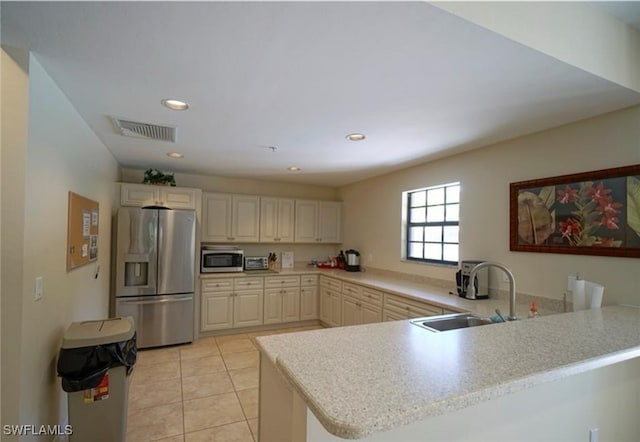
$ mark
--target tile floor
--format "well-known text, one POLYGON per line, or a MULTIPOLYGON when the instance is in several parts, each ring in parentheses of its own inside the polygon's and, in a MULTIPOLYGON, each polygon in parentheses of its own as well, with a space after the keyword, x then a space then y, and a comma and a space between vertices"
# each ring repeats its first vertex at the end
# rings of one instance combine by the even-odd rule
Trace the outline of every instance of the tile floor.
POLYGON ((257 332, 199 339, 192 344, 139 351, 138 358, 131 380, 129 393, 127 438, 129 442, 159 441, 168 442, 257 442, 259 367, 259 354, 253 338, 260 336, 322 328, 318 325, 257 332))

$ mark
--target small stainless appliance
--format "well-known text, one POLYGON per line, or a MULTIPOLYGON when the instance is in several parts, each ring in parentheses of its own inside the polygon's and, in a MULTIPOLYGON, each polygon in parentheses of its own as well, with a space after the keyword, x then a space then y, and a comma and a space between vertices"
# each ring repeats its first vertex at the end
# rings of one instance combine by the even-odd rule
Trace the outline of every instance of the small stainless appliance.
MULTIPOLYGON (((456 273, 456 281, 457 291, 460 297, 464 297, 467 298, 470 273, 473 268, 484 261, 472 260, 465 260, 460 262, 460 268, 456 273)), ((487 299, 489 296, 488 268, 482 268, 477 273, 474 283, 476 294, 475 298, 468 298, 469 299, 487 299)))
POLYGON ((268 269, 268 257, 245 257, 244 270, 264 270, 268 269))
POLYGON ((203 246, 201 252, 201 273, 241 272, 244 270, 244 252, 236 246, 203 246))
POLYGON ((345 265, 345 270, 351 272, 356 272, 360 271, 360 253, 356 250, 350 249, 345 251, 346 260, 345 265))
POLYGON ((116 270, 113 307, 115 316, 132 316, 135 323, 138 348, 151 347, 191 342, 194 334, 194 303, 196 246, 195 241, 196 219, 195 212, 191 210, 175 210, 127 207, 123 207, 118 210, 116 229, 116 270))

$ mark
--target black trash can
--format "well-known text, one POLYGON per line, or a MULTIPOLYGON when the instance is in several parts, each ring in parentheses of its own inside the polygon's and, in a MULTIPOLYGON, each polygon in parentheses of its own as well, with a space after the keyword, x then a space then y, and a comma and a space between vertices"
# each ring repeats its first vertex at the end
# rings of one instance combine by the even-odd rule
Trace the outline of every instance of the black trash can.
POLYGON ((71 324, 64 334, 57 365, 58 376, 62 377, 62 389, 68 393, 68 414, 73 433, 70 437, 71 442, 91 441, 98 442, 125 442, 126 438, 129 377, 136 361, 137 353, 135 328, 133 318, 126 317, 92 321, 76 322, 71 324))

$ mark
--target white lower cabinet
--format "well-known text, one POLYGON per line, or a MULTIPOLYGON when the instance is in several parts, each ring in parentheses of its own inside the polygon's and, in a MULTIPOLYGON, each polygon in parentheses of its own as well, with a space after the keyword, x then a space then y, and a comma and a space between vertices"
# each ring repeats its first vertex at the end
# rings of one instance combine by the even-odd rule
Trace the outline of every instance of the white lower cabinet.
POLYGON ((384 322, 391 321, 404 320, 408 319, 407 315, 403 313, 398 313, 392 310, 388 310, 387 309, 383 310, 383 320, 384 322))
POLYGON ((207 331, 261 325, 263 321, 263 278, 247 278, 237 279, 229 278, 227 279, 209 279, 201 281, 201 331, 207 331))
POLYGON ((394 294, 384 293, 383 321, 399 320, 430 316, 441 315, 443 312, 443 308, 424 302, 408 299, 394 294))
POLYGON ((300 276, 275 276, 273 277, 265 277, 265 295, 264 318, 264 324, 300 321, 300 276))
POLYGON ((210 330, 233 328, 233 314, 234 310, 233 299, 233 292, 226 292, 208 293, 202 292, 201 315, 201 330, 205 331, 210 330))
POLYGON ((342 325, 346 326, 350 325, 354 325, 361 324, 361 311, 359 305, 359 303, 356 299, 346 295, 343 295, 342 300, 342 325))
POLYGON ((311 320, 319 318, 319 304, 318 291, 317 287, 301 287, 300 292, 300 320, 311 320))
POLYGON ((269 324, 287 322, 291 322, 300 320, 300 289, 293 287, 285 287, 287 288, 265 290, 264 324, 269 324))
POLYGON ((318 275, 302 275, 301 278, 300 301, 300 320, 314 320, 319 318, 318 275))
POLYGON ((342 325, 353 325, 382 322, 382 306, 381 308, 382 293, 364 286, 352 283, 344 282, 342 288, 342 325))
POLYGON ((235 327, 245 327, 259 325, 263 323, 262 319, 263 305, 263 290, 242 290, 234 293, 233 308, 234 306, 233 325, 235 327))
POLYGON ((321 288, 320 299, 320 320, 327 325, 334 327, 342 325, 342 296, 340 292, 325 288, 321 288))
POLYGON ((300 276, 283 274, 277 276, 222 278, 202 279, 201 284, 201 330, 206 331, 320 319, 324 325, 332 327, 411 319, 426 316, 439 315, 450 311, 421 300, 383 292, 366 286, 324 275, 319 276, 310 274, 300 276))
POLYGON ((320 320, 327 325, 332 326, 342 326, 342 281, 337 279, 328 277, 323 275, 319 277, 320 300, 320 320))

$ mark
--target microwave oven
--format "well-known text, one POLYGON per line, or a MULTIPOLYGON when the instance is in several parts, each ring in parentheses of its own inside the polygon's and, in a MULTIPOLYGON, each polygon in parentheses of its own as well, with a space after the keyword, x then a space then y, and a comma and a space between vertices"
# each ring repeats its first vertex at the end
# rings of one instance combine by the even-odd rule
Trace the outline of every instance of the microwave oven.
POLYGON ((201 273, 243 272, 244 268, 244 252, 236 247, 222 246, 207 246, 202 248, 201 253, 201 273))

